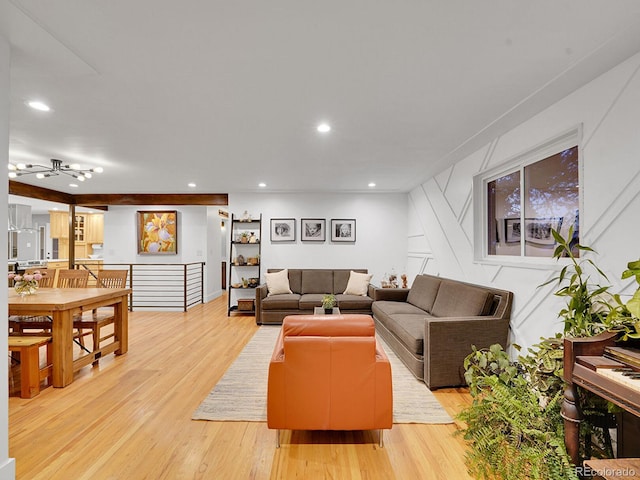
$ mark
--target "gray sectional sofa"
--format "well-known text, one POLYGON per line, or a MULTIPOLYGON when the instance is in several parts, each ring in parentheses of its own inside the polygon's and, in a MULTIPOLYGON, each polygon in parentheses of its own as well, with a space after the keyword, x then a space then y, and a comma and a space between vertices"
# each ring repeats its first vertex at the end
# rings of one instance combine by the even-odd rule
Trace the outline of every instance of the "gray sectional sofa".
MULTIPOLYGON (((269 295, 267 284, 262 284, 256 288, 256 321, 257 325, 268 324, 281 324, 285 316, 296 314, 313 314, 314 307, 321 307, 324 294, 332 293, 336 295, 337 305, 342 313, 348 313, 371 314, 373 285, 368 287, 368 295, 343 295, 349 281, 351 271, 359 273, 367 273, 367 269, 288 269, 289 287, 292 293, 269 295)), ((283 269, 268 269, 267 274, 281 271, 283 269)))
POLYGON ((388 289, 376 288, 371 294, 373 298, 372 310, 377 332, 417 378, 423 380, 430 389, 448 386, 465 385, 463 360, 471 351, 471 345, 484 348, 496 343, 506 346, 513 298, 512 292, 428 275, 418 275, 409 289, 388 289))

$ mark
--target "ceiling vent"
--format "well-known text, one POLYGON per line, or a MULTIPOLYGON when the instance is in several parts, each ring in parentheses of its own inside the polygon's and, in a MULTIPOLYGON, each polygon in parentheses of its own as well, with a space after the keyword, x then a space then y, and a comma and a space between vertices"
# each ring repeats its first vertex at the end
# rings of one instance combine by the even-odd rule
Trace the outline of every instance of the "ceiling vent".
POLYGON ((17 232, 28 231, 35 231, 32 227, 32 223, 31 206, 19 204, 8 204, 8 230, 17 232))

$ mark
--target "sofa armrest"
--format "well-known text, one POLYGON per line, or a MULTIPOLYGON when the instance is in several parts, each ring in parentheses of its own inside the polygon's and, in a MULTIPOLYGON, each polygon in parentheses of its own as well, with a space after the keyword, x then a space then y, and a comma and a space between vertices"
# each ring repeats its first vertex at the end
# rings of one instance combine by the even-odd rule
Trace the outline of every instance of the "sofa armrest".
POLYGON ((382 300, 391 301, 406 302, 409 293, 409 289, 395 288, 387 288, 373 287, 370 285, 369 295, 374 301, 378 301, 382 300))
POLYGON ((493 344, 497 343, 505 347, 508 340, 509 319, 492 316, 475 316, 473 317, 433 317, 425 319, 424 344, 424 367, 425 381, 430 389, 447 386, 465 385, 463 361, 471 352, 471 346, 475 345, 478 349, 486 348, 493 344))
POLYGON ((266 284, 263 284, 256 287, 255 300, 255 306, 256 324, 261 325, 262 323, 261 315, 262 313, 262 300, 267 297, 268 293, 268 289, 266 284))

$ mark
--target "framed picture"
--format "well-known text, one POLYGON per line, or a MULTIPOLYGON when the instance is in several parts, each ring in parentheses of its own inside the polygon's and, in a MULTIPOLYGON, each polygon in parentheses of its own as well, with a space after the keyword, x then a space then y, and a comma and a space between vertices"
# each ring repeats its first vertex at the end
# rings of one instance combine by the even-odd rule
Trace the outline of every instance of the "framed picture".
POLYGON ((504 220, 505 224, 505 243, 516 243, 520 242, 521 238, 521 218, 507 218, 504 220))
POLYGON ((163 254, 177 254, 177 243, 178 239, 177 220, 177 210, 169 211, 137 211, 137 234, 138 254, 160 255, 163 254))
POLYGON ((356 242, 356 219, 331 219, 331 240, 335 242, 356 242))
POLYGON ((301 241, 313 241, 324 242, 326 239, 326 219, 301 219, 301 241))
POLYGON ((531 218, 525 219, 525 241, 541 245, 551 246, 556 243, 551 231, 552 229, 559 231, 562 225, 563 217, 551 217, 547 218, 531 218))
POLYGON ((274 218, 270 220, 271 233, 270 238, 272 242, 292 242, 296 240, 295 218, 274 218))

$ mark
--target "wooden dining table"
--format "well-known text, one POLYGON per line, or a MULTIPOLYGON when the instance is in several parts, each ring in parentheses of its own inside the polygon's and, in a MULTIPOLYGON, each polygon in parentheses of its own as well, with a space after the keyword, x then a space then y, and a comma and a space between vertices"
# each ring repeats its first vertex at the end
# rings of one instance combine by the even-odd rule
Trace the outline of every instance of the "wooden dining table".
POLYGON ((22 296, 9 287, 8 298, 9 315, 30 316, 48 316, 52 318, 52 382, 54 387, 64 387, 72 383, 74 372, 101 357, 113 352, 118 356, 128 351, 128 299, 131 289, 125 288, 40 288, 36 294, 22 296), (77 359, 73 359, 73 317, 100 307, 114 307, 114 337, 112 342, 93 352, 81 354, 77 359))

